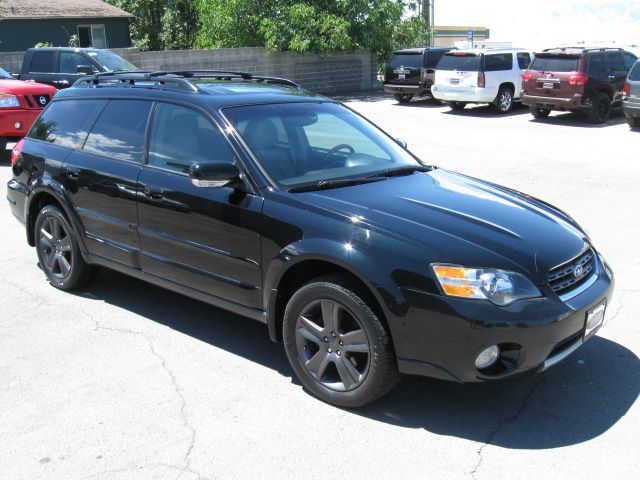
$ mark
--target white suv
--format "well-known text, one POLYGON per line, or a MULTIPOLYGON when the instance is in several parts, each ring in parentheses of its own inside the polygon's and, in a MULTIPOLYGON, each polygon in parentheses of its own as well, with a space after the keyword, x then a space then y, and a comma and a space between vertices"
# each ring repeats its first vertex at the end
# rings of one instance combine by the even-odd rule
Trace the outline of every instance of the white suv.
POLYGON ((471 49, 447 52, 436 66, 435 81, 431 91, 434 98, 445 101, 453 110, 461 110, 469 103, 492 103, 499 113, 507 113, 512 109, 514 100, 520 100, 523 92, 521 76, 533 58, 533 52, 522 49, 471 49))

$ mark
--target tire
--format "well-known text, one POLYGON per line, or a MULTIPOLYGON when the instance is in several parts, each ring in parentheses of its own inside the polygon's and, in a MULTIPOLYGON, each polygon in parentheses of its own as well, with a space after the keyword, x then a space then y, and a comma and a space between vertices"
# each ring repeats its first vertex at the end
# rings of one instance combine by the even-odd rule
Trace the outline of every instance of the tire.
POLYGON ((539 119, 547 118, 549 115, 551 111, 551 109, 543 108, 535 106, 531 106, 530 105, 529 110, 531 114, 534 118, 539 119))
POLYGON ((65 291, 75 290, 86 285, 94 274, 93 269, 83 259, 69 222, 60 209, 52 205, 48 205, 41 209, 36 219, 34 234, 36 249, 40 266, 52 286, 65 291))
POLYGON ((347 276, 331 275, 312 280, 294 293, 286 306, 283 325, 284 344, 287 356, 294 371, 308 391, 323 401, 337 406, 355 408, 371 403, 392 389, 399 379, 391 338, 385 327, 366 300, 367 296, 347 276))
POLYGON ((513 108, 513 93, 512 89, 506 86, 501 86, 495 99, 493 103, 493 106, 496 112, 503 114, 509 113, 513 108))
POLYGON ((603 93, 598 93, 592 98, 590 111, 588 113, 588 118, 591 123, 600 124, 605 123, 608 119, 611 113, 611 99, 607 94, 603 93))
POLYGON ((395 92, 394 97, 398 102, 402 104, 409 103, 413 97, 413 94, 407 93, 396 93, 395 92))
POLYGON ((0 137, 0 157, 2 157, 4 156, 6 152, 7 142, 7 138, 5 137, 0 137))
POLYGON ((459 102, 455 101, 457 102, 448 102, 448 105, 451 109, 452 110, 456 111, 460 111, 464 109, 466 107, 466 103, 464 102, 459 102))
POLYGON ((626 117, 627 122, 631 129, 636 129, 640 128, 640 118, 638 117, 630 116, 630 115, 626 117))

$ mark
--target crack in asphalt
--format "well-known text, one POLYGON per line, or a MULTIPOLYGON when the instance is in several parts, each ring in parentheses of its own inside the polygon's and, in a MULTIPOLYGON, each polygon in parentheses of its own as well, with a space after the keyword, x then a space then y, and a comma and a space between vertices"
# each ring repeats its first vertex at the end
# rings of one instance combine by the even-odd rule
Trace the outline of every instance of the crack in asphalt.
POLYGON ((187 403, 176 377, 172 370, 168 366, 166 360, 156 349, 152 339, 147 335, 142 332, 123 328, 109 327, 102 325, 96 320, 92 319, 95 323, 95 330, 104 330, 140 336, 145 339, 153 356, 159 360, 162 367, 169 377, 174 389, 176 395, 180 401, 180 414, 184 428, 191 433, 190 441, 183 459, 185 467, 178 467, 174 465, 164 464, 154 464, 154 466, 165 466, 173 468, 177 468, 183 471, 178 478, 182 476, 183 473, 188 472, 197 475, 199 479, 204 478, 199 474, 191 469, 191 459, 190 457, 194 447, 196 439, 196 429, 189 423, 186 412, 187 403))
POLYGON ((475 467, 469 473, 472 479, 476 479, 476 474, 483 461, 483 452, 486 447, 493 442, 504 426, 510 423, 515 422, 518 420, 527 407, 530 399, 545 378, 541 373, 540 375, 540 379, 532 386, 527 394, 523 398, 520 406, 512 416, 499 422, 495 429, 491 431, 484 443, 477 449, 477 461, 475 467))

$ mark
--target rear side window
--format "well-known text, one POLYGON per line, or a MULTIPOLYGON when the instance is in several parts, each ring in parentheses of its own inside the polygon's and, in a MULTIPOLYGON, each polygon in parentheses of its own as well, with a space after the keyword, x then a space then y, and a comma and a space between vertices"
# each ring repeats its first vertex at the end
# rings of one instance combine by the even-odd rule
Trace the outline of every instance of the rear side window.
POLYGON ((480 59, 481 57, 475 54, 461 53, 446 53, 437 65, 437 70, 447 70, 451 71, 455 70, 460 71, 480 71, 480 59))
POLYGON ((579 57, 559 55, 555 56, 551 55, 542 55, 536 54, 536 55, 529 69, 542 72, 574 72, 578 70, 579 61, 579 57))
POLYGON ((517 53, 517 59, 519 67, 519 68, 523 70, 528 68, 528 67, 531 62, 531 57, 529 53, 527 52, 520 52, 522 53, 517 53))
POLYGON ((431 69, 435 69, 438 63, 439 62, 446 51, 440 50, 436 50, 432 51, 429 51, 427 54, 426 68, 431 69))
POLYGON ((609 53, 609 62, 611 70, 616 71, 626 71, 625 67, 624 60, 622 53, 614 52, 609 53))
POLYGON ((628 78, 632 81, 640 81, 640 62, 637 62, 631 71, 628 78))
POLYGON ((485 55, 484 62, 484 71, 488 72, 495 71, 502 71, 511 70, 513 66, 513 54, 509 53, 502 54, 491 54, 485 55))
POLYGON ((625 70, 630 70, 636 62, 637 58, 636 56, 628 52, 623 52, 624 59, 625 63, 625 70))
POLYGON ((606 59, 604 53, 596 53, 589 56, 588 68, 588 72, 593 74, 594 73, 602 73, 607 71, 606 59))
POLYGON ((393 68, 398 68, 402 66, 406 67, 419 68, 423 67, 423 55, 420 53, 403 54, 394 54, 390 61, 388 65, 393 68))
POLYGON ((90 127, 106 104, 106 100, 65 100, 52 102, 49 106, 36 121, 29 132, 28 137, 56 144, 65 147, 75 149, 81 148, 87 136, 90 127))
POLYGON ((92 128, 84 146, 84 150, 94 153, 122 160, 133 161, 142 163, 147 123, 151 105, 149 101, 111 100, 102 112, 92 128))
POLYGON ((218 128, 213 125, 209 119, 196 110, 176 105, 164 103, 159 103, 154 113, 149 148, 148 164, 179 172, 188 173, 190 166, 196 163, 204 162, 227 161, 231 163, 234 159, 234 155, 218 128))
POLYGON ((44 51, 40 52, 34 52, 32 56, 29 72, 48 73, 55 73, 55 52, 51 51, 44 51))

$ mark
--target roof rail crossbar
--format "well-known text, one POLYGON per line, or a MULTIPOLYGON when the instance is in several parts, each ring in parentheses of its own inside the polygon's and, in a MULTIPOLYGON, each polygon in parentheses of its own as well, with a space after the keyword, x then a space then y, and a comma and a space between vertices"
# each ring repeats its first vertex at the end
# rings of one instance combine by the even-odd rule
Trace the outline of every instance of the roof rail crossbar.
POLYGON ((137 82, 151 82, 159 86, 163 86, 166 84, 171 84, 183 90, 196 91, 200 90, 196 85, 183 78, 171 76, 167 76, 166 72, 103 72, 79 79, 76 83, 77 85, 86 84, 98 85, 101 84, 115 84, 119 83, 123 84, 136 85, 137 82))
POLYGON ((244 80, 253 80, 257 82, 261 82, 287 86, 300 89, 301 86, 290 80, 278 77, 255 75, 245 72, 228 71, 218 70, 186 70, 182 71, 168 71, 163 73, 167 75, 171 75, 182 76, 188 78, 214 78, 218 79, 235 78, 241 78, 244 80))

